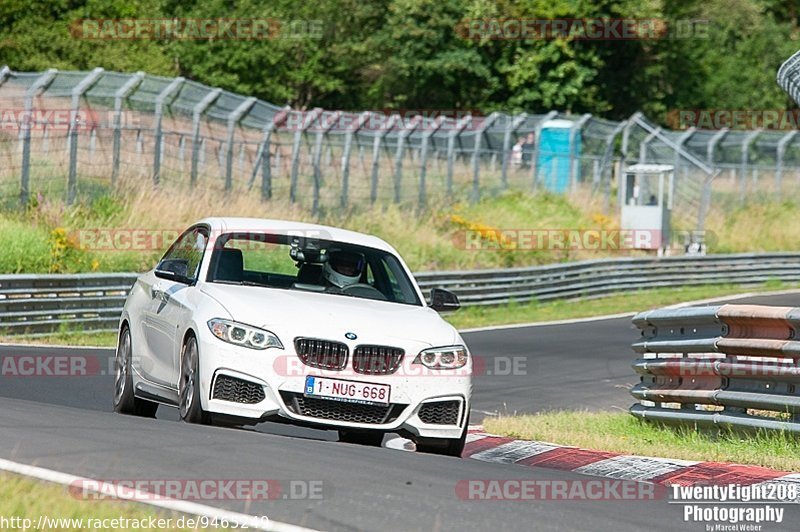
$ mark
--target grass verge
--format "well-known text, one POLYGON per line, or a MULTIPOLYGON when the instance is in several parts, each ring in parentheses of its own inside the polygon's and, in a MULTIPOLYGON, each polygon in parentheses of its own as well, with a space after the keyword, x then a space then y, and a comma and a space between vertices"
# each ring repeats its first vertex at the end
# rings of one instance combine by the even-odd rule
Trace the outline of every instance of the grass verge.
POLYGON ((570 300, 538 303, 512 304, 494 307, 472 307, 464 308, 446 318, 459 329, 497 325, 579 318, 629 312, 635 312, 684 302, 739 294, 745 292, 764 292, 796 288, 800 285, 775 282, 770 282, 758 285, 750 285, 746 287, 738 285, 716 285, 631 291, 606 297, 588 300, 570 300))
POLYGON ((11 529, 24 529, 24 519, 30 519, 33 523, 27 529, 33 529, 37 526, 40 516, 45 516, 51 520, 41 529, 48 530, 76 531, 102 528, 106 530, 164 530, 166 527, 149 527, 151 518, 164 520, 161 524, 166 524, 170 520, 166 530, 197 530, 199 527, 178 527, 181 514, 166 511, 162 512, 144 505, 124 501, 102 500, 83 500, 71 495, 66 487, 30 479, 21 476, 0 472, 0 515, 7 519, 18 518, 18 527, 10 520, 11 529), (137 523, 144 526, 133 527, 137 523))
POLYGON ((67 332, 59 332, 51 335, 43 336, 9 335, 0 335, 0 343, 29 344, 63 345, 68 346, 95 346, 112 347, 116 346, 117 336, 117 332, 101 331, 103 332, 80 331, 71 331, 67 332))
POLYGON ((487 432, 517 439, 544 441, 564 445, 629 454, 691 460, 728 462, 755 465, 788 471, 800 471, 800 440, 791 434, 776 432, 762 432, 752 436, 743 436, 728 432, 713 433, 696 431, 689 428, 670 428, 638 420, 626 412, 550 412, 538 414, 519 416, 505 416, 485 419, 483 423, 487 432))
POLYGON ((372 206, 358 209, 322 211, 313 216, 298 206, 277 201, 267 202, 248 194, 226 196, 223 203, 216 191, 201 189, 166 192, 147 188, 127 189, 123 187, 117 192, 84 199, 75 205, 67 206, 59 199, 37 196, 24 210, 0 211, 0 237, 8 246, 0 256, 0 273, 50 273, 143 271, 152 267, 175 237, 193 222, 208 216, 250 216, 326 224, 377 235, 393 245, 413 270, 499 268, 620 255, 621 250, 587 251, 566 249, 500 249, 490 236, 495 230, 509 228, 524 229, 543 228, 563 230, 596 229, 613 229, 617 226, 596 207, 580 208, 566 197, 541 192, 536 194, 508 193, 485 199, 475 204, 461 203, 434 205, 423 211, 413 212, 407 206, 391 205, 372 206), (475 236, 467 244, 467 234, 475 236))

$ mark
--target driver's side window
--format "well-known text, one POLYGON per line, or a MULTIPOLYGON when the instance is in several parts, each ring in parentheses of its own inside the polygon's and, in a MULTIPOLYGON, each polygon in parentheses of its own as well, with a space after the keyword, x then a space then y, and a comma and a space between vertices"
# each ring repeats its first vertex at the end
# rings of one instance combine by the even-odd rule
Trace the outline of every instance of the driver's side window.
POLYGON ((158 268, 163 270, 167 270, 196 281, 199 270, 208 239, 208 231, 202 227, 195 227, 189 229, 182 235, 178 239, 167 252, 160 262, 158 268))

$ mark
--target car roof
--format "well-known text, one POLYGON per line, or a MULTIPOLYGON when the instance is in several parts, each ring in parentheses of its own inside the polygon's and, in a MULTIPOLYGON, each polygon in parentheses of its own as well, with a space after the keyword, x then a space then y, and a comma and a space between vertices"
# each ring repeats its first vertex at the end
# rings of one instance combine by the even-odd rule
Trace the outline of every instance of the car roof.
POLYGON ((213 233, 238 232, 257 232, 285 234, 291 232, 296 232, 317 238, 379 249, 397 255, 396 250, 383 240, 375 236, 339 228, 328 226, 294 221, 241 217, 208 217, 196 223, 208 225, 213 233))

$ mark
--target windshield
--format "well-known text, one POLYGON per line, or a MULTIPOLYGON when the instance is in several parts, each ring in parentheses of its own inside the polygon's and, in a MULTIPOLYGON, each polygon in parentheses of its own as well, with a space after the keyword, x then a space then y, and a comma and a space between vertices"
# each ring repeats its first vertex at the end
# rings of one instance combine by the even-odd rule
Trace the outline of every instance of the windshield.
POLYGON ((327 240, 303 238, 296 236, 248 232, 223 234, 217 239, 211 261, 207 281, 217 283, 246 285, 311 292, 414 305, 421 305, 414 286, 397 258, 390 253, 377 249, 327 240))

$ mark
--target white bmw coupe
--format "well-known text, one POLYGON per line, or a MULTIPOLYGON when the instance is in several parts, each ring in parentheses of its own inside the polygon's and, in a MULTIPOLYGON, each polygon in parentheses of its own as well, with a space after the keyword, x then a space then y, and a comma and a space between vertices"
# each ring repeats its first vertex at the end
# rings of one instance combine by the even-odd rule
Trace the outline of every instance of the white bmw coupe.
POLYGON ((154 269, 140 276, 128 296, 119 325, 114 402, 115 412, 153 417, 159 404, 178 408, 182 419, 192 423, 254 424, 263 421, 279 421, 338 430, 341 441, 379 446, 386 432, 398 433, 415 441, 419 451, 459 456, 463 450, 469 421, 472 363, 470 353, 459 333, 436 313, 459 308, 455 294, 434 288, 428 305, 407 266, 392 247, 377 237, 325 226, 270 220, 238 218, 205 218, 179 236, 154 269))

